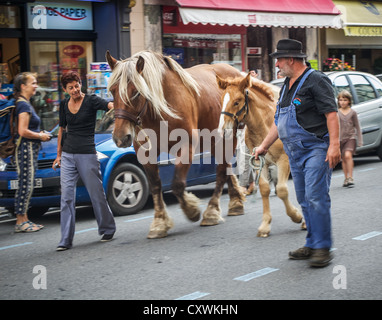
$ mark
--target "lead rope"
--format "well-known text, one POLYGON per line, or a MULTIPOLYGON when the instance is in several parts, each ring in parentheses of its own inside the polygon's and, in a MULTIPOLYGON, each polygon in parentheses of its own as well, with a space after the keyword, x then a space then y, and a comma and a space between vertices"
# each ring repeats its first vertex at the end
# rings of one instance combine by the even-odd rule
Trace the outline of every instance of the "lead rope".
POLYGON ((260 178, 261 172, 265 164, 265 157, 262 155, 257 156, 259 157, 260 164, 258 164, 254 161, 256 161, 255 156, 256 147, 254 148, 253 149, 252 154, 249 160, 249 164, 253 171, 256 172, 256 176, 255 183, 256 187, 258 187, 260 178))

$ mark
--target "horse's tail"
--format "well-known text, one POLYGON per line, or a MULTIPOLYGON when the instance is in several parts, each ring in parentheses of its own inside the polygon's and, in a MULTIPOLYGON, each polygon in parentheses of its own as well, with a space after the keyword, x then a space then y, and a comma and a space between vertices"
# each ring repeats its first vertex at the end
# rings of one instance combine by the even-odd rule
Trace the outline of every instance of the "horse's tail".
POLYGON ((176 61, 171 58, 167 57, 164 57, 164 59, 169 68, 173 71, 177 73, 186 87, 192 94, 196 94, 198 96, 200 95, 199 86, 198 84, 189 73, 182 68, 176 61))

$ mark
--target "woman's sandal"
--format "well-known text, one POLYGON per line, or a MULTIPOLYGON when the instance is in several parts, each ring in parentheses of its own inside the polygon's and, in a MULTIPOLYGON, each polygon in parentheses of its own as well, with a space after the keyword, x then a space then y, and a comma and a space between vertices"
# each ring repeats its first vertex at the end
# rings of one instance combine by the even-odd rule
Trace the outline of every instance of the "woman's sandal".
POLYGON ((15 233, 25 233, 36 232, 40 230, 41 228, 37 227, 39 226, 29 221, 26 221, 20 224, 16 224, 15 227, 15 233))
POLYGON ((44 227, 44 225, 37 224, 32 222, 33 221, 28 220, 27 222, 28 222, 33 225, 37 226, 39 229, 43 229, 44 227))

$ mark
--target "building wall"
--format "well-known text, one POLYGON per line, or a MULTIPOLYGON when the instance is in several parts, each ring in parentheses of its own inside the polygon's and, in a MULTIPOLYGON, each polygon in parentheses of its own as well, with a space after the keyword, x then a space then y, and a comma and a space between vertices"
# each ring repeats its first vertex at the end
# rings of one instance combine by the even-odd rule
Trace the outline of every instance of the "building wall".
POLYGON ((131 53, 132 55, 136 53, 145 49, 145 35, 144 12, 144 6, 143 1, 137 1, 130 14, 131 28, 131 53))
POLYGON ((94 29, 97 34, 97 38, 95 42, 95 54, 94 61, 99 62, 105 61, 105 54, 108 49, 113 56, 117 57, 119 52, 118 35, 118 19, 116 19, 117 13, 116 2, 115 0, 110 2, 101 3, 93 2, 93 8, 94 22, 94 29), (107 17, 114 17, 111 19, 107 19, 107 17))

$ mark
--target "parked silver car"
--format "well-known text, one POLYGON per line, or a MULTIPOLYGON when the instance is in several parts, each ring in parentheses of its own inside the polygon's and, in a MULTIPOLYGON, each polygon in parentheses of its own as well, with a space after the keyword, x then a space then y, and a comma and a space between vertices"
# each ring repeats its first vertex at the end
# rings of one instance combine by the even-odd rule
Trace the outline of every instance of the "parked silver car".
MULTIPOLYGON (((372 75, 368 73, 353 71, 343 71, 339 72, 325 72, 332 82, 336 97, 341 90, 347 90, 352 94, 353 100, 353 104, 352 108, 357 112, 361 127, 363 136, 363 146, 356 149, 357 154, 376 152, 380 159, 382 160, 382 82, 372 75)), ((278 79, 271 82, 281 88, 285 79, 278 79)))

